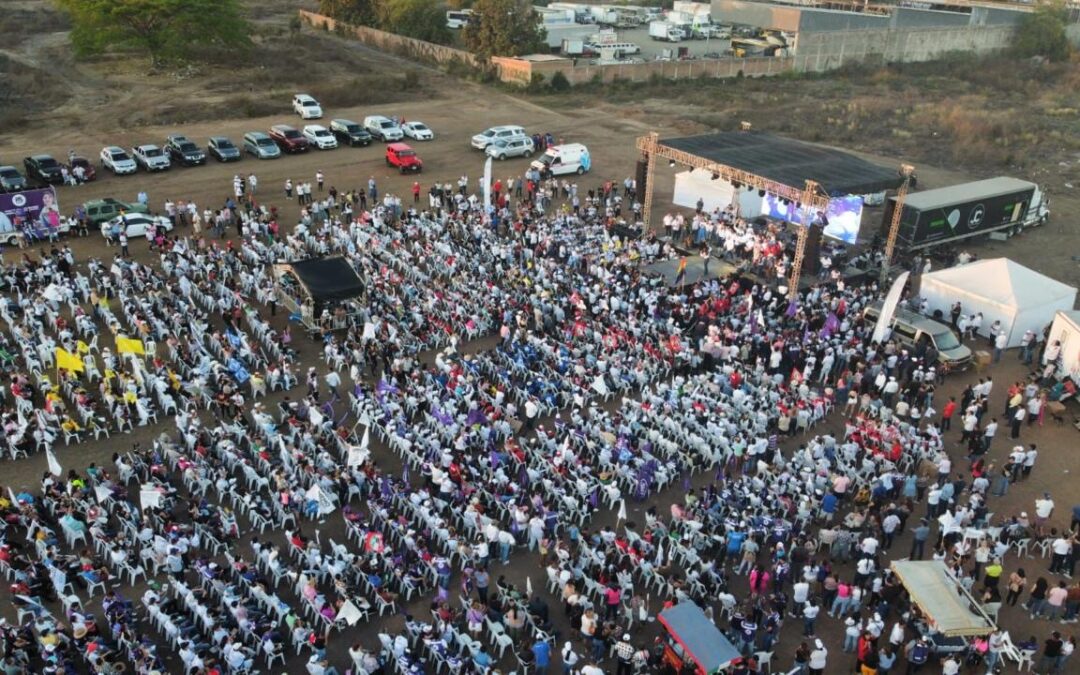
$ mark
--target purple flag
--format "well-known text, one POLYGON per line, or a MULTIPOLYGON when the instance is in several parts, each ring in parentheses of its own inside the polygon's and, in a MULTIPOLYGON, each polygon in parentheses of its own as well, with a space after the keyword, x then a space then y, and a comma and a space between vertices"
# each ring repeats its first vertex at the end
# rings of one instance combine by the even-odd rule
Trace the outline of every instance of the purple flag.
POLYGON ((489 454, 489 458, 492 471, 498 466, 499 462, 499 458, 498 454, 495 450, 491 450, 489 454))
POLYGON ((598 507, 599 501, 599 489, 594 489, 590 495, 589 500, 590 506, 594 509, 598 507))
POLYGON ((470 411, 467 420, 467 426, 480 425, 488 425, 488 419, 485 414, 478 408, 470 411))
POLYGON ((792 300, 789 304, 785 313, 786 317, 794 317, 797 313, 798 309, 798 305, 796 301, 792 300))
POLYGON ((397 394, 398 388, 394 385, 389 383, 384 379, 380 379, 376 386, 376 392, 379 394, 384 394, 388 392, 397 394))
POLYGON ((409 482, 409 464, 406 460, 403 465, 402 474, 402 479, 403 483, 408 484, 409 482))
POLYGON ((432 416, 442 424, 445 426, 450 426, 453 422, 453 418, 441 408, 437 406, 434 406, 432 412, 432 416))
POLYGON ((685 471, 683 475, 682 485, 684 492, 688 492, 692 487, 691 475, 689 471, 685 471))

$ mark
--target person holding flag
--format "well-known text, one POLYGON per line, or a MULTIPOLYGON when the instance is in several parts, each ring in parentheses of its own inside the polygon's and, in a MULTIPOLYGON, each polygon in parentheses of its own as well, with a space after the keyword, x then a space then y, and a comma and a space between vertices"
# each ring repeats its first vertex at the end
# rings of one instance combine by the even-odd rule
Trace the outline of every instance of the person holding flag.
POLYGON ((684 255, 680 260, 677 270, 677 274, 674 281, 674 287, 680 287, 685 282, 686 274, 687 259, 684 255))

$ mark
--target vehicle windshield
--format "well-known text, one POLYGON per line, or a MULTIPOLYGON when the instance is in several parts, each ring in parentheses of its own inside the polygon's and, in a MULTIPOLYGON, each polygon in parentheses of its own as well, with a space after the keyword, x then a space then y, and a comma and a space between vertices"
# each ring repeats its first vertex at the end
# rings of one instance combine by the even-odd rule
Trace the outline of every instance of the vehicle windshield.
POLYGON ((307 100, 302 102, 302 105, 306 107, 318 107, 319 104, 314 100, 307 100))
POLYGON ((384 120, 379 123, 381 128, 392 128, 395 126, 392 120, 384 120))
POLYGON ((495 135, 496 131, 493 129, 489 129, 477 135, 484 137, 489 138, 495 135))
POLYGON ((268 147, 276 147, 271 139, 267 138, 260 138, 256 141, 259 146, 268 147))
POLYGON ((39 166, 45 168, 53 167, 57 166, 57 162, 53 158, 49 157, 45 157, 38 160, 39 166))
POLYGON ((216 146, 220 149, 231 149, 234 147, 230 140, 225 139, 221 139, 216 142, 216 146))
POLYGON ((11 167, 5 167, 0 169, 0 176, 7 178, 13 178, 19 176, 18 171, 11 167))
POLYGON ((551 164, 556 158, 555 156, 546 153, 540 157, 539 160, 540 163, 546 166, 551 164))
POLYGON ((155 147, 153 148, 148 148, 144 150, 145 156, 150 157, 154 157, 161 156, 161 150, 155 147))
POLYGON ((324 129, 321 129, 313 131, 314 135, 321 137, 329 136, 330 135, 328 131, 324 129))
POLYGON ((414 130, 421 131, 429 129, 423 124, 421 123, 413 123, 412 126, 414 130))
POLYGON ((283 134, 284 137, 290 139, 296 139, 301 137, 301 133, 294 129, 289 129, 291 130, 284 131, 283 134))
POLYGON ((110 155, 113 161, 126 161, 130 158, 123 152, 114 152, 110 155))
POLYGON ((198 148, 191 142, 187 142, 179 144, 179 149, 183 152, 197 152, 198 148))
POLYGON ((347 132, 351 134, 361 133, 363 131, 359 124, 349 124, 344 127, 347 132))
POLYGON ((411 150, 400 150, 396 152, 398 157, 408 157, 415 156, 415 152, 411 150))
POLYGON ((952 332, 947 330, 940 333, 933 334, 933 338, 938 350, 941 351, 954 349, 960 347, 961 345, 952 332))

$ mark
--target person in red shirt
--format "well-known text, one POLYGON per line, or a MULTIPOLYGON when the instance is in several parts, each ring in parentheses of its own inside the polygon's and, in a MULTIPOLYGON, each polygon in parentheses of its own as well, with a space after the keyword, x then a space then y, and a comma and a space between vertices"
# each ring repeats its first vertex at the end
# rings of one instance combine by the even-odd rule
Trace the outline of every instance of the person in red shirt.
POLYGON ((950 397, 949 401, 945 405, 942 412, 941 429, 943 431, 948 431, 951 427, 951 420, 957 407, 957 404, 954 397, 950 397))

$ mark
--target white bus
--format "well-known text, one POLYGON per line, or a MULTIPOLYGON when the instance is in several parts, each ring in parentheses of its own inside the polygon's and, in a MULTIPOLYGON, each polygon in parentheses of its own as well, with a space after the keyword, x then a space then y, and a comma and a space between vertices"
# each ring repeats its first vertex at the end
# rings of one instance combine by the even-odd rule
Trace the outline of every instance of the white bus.
POLYGON ((446 12, 446 24, 449 29, 460 29, 466 26, 470 22, 473 11, 469 9, 463 9, 461 10, 452 10, 446 12))

